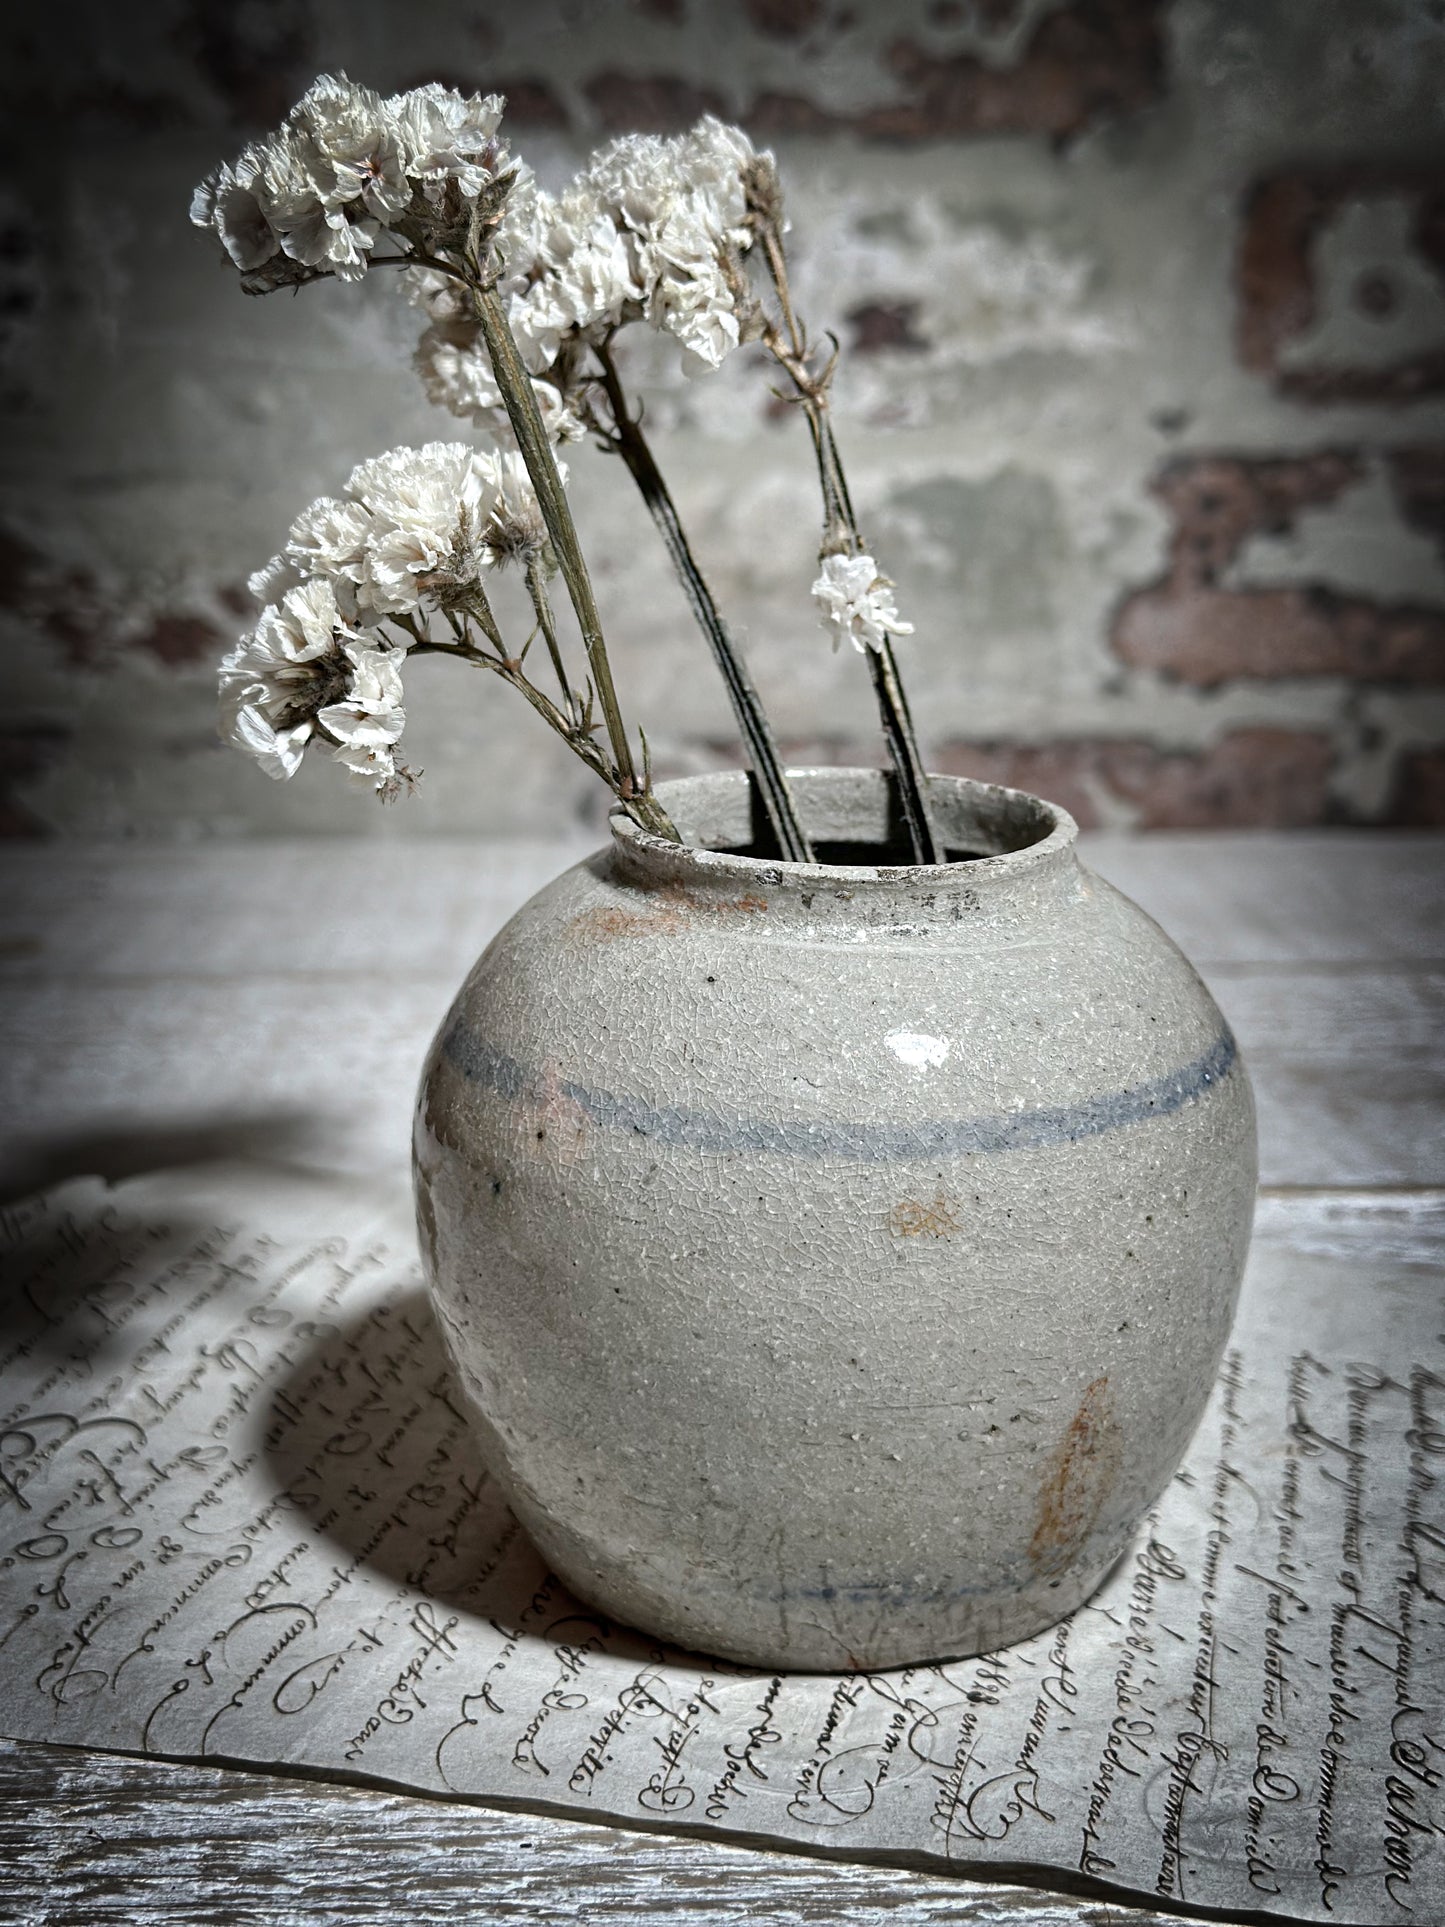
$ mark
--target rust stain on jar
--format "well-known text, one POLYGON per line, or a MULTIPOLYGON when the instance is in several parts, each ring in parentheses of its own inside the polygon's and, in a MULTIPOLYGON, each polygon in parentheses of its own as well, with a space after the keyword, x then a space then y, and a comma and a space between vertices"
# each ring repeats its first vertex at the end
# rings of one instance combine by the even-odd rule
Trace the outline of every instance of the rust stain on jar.
POLYGON ((961 1229, 956 1203, 940 1192, 930 1204, 916 1198, 905 1198, 894 1205, 888 1215, 888 1229, 895 1238, 913 1238, 924 1236, 935 1238, 950 1238, 961 1229))
POLYGON ((646 907, 635 910, 619 905, 597 905, 582 912, 567 923, 566 936, 582 943, 602 944, 629 937, 681 935, 690 921, 707 916, 752 916, 767 911, 767 899, 750 893, 735 897, 714 897, 675 886, 645 894, 646 907))
POLYGON ((1040 1494, 1035 1528, 1029 1547, 1029 1559, 1041 1576, 1063 1570, 1072 1562, 1099 1516, 1119 1468, 1121 1439, 1112 1410, 1107 1374, 1087 1385, 1078 1408, 1063 1437, 1050 1458, 1048 1473, 1040 1494))

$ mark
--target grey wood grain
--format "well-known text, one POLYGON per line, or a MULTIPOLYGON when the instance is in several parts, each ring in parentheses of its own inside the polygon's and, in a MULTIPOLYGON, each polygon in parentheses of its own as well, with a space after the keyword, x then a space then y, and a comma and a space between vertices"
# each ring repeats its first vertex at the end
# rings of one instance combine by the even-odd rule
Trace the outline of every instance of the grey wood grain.
MULTIPOLYGON (((588 853, 588 841, 433 839, 290 839, 203 845, 90 844, 16 847, 0 854, 6 928, 0 934, 0 974, 226 974, 255 970, 394 970, 451 977, 468 963, 509 913, 551 876, 588 853)), ((1323 833, 1126 836, 1100 833, 1081 839, 1086 860, 1154 915, 1199 965, 1367 963, 1376 967, 1445 960, 1445 837, 1433 833, 1323 833)))
POLYGON ((458 1805, 371 1790, 0 1741, 0 1918, 30 1927, 303 1927, 374 1927, 393 1919, 414 1927, 488 1927, 491 1922, 630 1922, 636 1927, 795 1927, 848 1920, 866 1927, 917 1927, 942 1920, 972 1927, 1153 1927, 1178 1918, 1113 1902, 1071 1899, 1034 1889, 845 1863, 458 1805))

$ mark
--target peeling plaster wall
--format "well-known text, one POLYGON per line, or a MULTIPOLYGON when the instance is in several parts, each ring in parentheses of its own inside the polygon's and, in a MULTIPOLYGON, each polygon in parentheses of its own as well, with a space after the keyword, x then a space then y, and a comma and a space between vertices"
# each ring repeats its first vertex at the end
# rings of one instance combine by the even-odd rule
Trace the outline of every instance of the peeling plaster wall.
MULTIPOLYGON (((546 180, 561 180, 591 143, 623 128, 678 128, 708 109, 739 119, 777 151, 790 196, 801 310, 844 341, 839 420, 864 526, 918 633, 899 649, 934 766, 1043 789, 1090 822, 1147 826, 1445 821, 1445 8, 1428 0, 896 0, 890 5, 801 0, 536 0, 528 8, 418 0, 405 9, 325 0, 156 0, 129 10, 84 1, 57 13, 27 7, 6 29, 4 181, 0 196, 0 394, 8 420, 0 488, 0 631, 7 669, 0 827, 11 834, 558 829, 602 817, 605 795, 502 689, 432 661, 410 672, 408 755, 427 772, 421 796, 384 813, 325 765, 278 786, 214 740, 214 661, 246 619, 245 575, 274 550, 294 512, 382 446, 458 432, 426 403, 408 366, 416 319, 382 282, 247 302, 184 217, 191 184, 333 65, 387 89, 433 77, 510 94, 513 141, 546 180)), ((794 759, 880 761, 866 674, 821 639, 808 600, 818 510, 804 435, 751 353, 699 384, 633 330, 625 355, 695 543, 794 759)), ((732 719, 639 503, 602 456, 574 450, 576 497, 627 704, 666 772, 733 761, 732 719)))

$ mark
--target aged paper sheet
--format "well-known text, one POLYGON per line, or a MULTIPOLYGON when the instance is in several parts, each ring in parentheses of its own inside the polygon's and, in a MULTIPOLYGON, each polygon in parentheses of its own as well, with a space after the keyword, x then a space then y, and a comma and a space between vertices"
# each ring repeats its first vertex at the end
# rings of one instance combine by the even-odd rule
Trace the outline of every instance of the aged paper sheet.
POLYGON ((659 1646, 582 1608, 543 1567, 477 1461, 419 1281, 405 1198, 220 1170, 123 1184, 77 1183, 0 1216, 0 1726, 8 1736, 355 1776, 425 1791, 630 1822, 706 1829, 850 1855, 1105 1884, 1165 1902, 1361 1924, 1445 1920, 1445 1218, 1425 1199, 1266 1202, 1222 1380, 1184 1468, 1099 1596, 1056 1630, 991 1657, 875 1675, 770 1677, 659 1646))

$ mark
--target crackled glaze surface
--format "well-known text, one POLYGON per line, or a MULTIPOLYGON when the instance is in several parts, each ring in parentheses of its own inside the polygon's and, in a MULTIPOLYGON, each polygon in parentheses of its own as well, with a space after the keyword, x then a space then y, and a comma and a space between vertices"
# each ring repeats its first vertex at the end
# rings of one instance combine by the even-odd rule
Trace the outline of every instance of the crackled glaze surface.
MULTIPOLYGON (((1184 957, 1140 910, 1077 863, 1071 819, 1020 792, 936 778, 950 845, 976 859, 938 869, 776 865, 731 853, 749 838, 744 779, 724 774, 661 786, 691 849, 659 844, 618 820, 612 846, 556 879, 511 920, 474 967, 436 1038, 424 1075, 415 1138, 419 1222, 435 1303, 490 1466, 541 1549, 580 1595, 621 1619, 700 1650, 772 1667, 876 1667, 985 1650, 1037 1631, 1088 1597, 1172 1472, 1201 1413, 1228 1329, 1249 1235, 1256 1167, 1250 1088, 1227 1025, 1184 957)), ((877 772, 829 770, 796 777, 813 836, 836 844, 884 842, 888 789, 877 772)))

